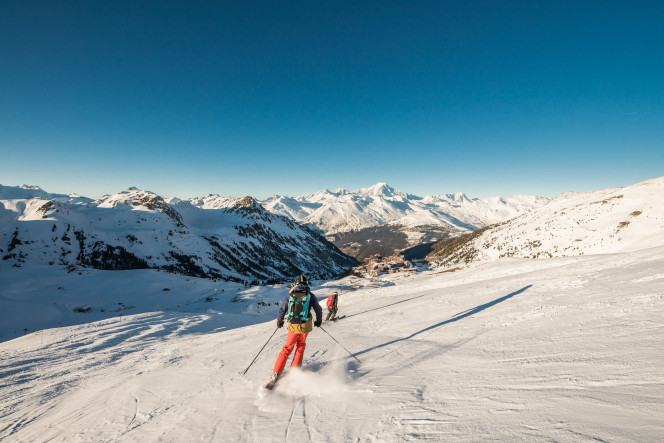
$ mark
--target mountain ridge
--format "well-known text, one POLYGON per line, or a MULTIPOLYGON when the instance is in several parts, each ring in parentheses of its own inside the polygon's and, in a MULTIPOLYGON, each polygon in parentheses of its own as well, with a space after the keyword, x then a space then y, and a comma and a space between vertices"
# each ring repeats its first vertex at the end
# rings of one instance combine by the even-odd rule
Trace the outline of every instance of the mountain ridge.
POLYGON ((276 195, 260 202, 270 211, 284 215, 288 215, 300 222, 315 225, 327 235, 358 230, 388 224, 412 227, 431 225, 443 226, 462 231, 474 230, 496 222, 511 218, 523 212, 548 203, 549 198, 527 195, 518 195, 509 197, 469 198, 465 193, 443 194, 422 197, 402 192, 382 182, 369 187, 350 191, 343 189, 332 192, 328 190, 297 197, 276 195))
POLYGON ((326 190, 300 197, 273 196, 261 202, 269 211, 291 217, 301 223, 314 226, 345 253, 363 260, 375 254, 390 255, 447 238, 464 234, 494 223, 512 218, 548 203, 549 199, 530 195, 519 195, 508 197, 491 197, 486 199, 470 198, 462 192, 421 197, 400 191, 382 182, 369 187, 350 191, 342 189, 333 192, 326 190))
POLYGON ((260 202, 251 196, 241 197, 224 197, 217 194, 183 199, 176 197, 163 198, 151 192, 131 187, 124 191, 94 200, 74 195, 50 194, 36 186, 0 187, 0 198, 41 198, 54 201, 116 208, 124 204, 128 193, 136 193, 129 207, 139 209, 153 210, 159 208, 177 223, 183 223, 175 208, 183 208, 187 205, 203 210, 231 210, 242 206, 260 216, 263 222, 268 222, 267 212, 287 217, 324 236, 345 253, 361 260, 376 253, 387 255, 420 245, 431 243, 452 236, 457 236, 509 218, 547 203, 548 199, 536 196, 520 195, 509 197, 493 197, 486 199, 470 198, 463 192, 422 197, 402 192, 382 181, 371 186, 351 191, 341 188, 331 191, 327 189, 300 197, 274 196, 260 202))
POLYGON ((491 261, 506 257, 525 258, 545 258, 592 254, 602 254, 632 251, 649 247, 664 246, 664 176, 628 186, 581 193, 567 192, 551 200, 547 205, 507 221, 486 227, 469 235, 455 239, 445 240, 434 246, 431 256, 436 257, 439 267, 450 267, 491 261))
MULTIPOLYGON (((19 267, 35 265, 55 265, 73 271, 88 268, 113 270, 154 268, 192 276, 241 280, 267 280, 287 278, 303 273, 313 276, 328 277, 342 273, 356 263, 314 231, 290 219, 267 211, 251 197, 226 199, 224 207, 202 209, 184 200, 170 203, 157 194, 134 187, 93 201, 72 201, 47 199, 50 195, 42 191, 38 197, 23 193, 24 199, 0 199, 0 267, 19 267)), ((11 190, 3 188, 3 196, 12 196, 11 190)))

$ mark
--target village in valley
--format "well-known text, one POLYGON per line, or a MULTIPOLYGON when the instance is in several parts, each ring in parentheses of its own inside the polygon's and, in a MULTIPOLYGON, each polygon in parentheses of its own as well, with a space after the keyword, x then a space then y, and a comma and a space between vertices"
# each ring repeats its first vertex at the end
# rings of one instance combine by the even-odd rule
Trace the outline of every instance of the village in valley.
POLYGON ((391 256, 383 257, 377 254, 368 258, 363 265, 352 268, 353 275, 364 277, 378 277, 382 275, 400 273, 405 273, 407 277, 412 273, 418 272, 418 268, 429 263, 425 260, 415 260, 409 261, 405 259, 403 255, 396 254, 391 256))

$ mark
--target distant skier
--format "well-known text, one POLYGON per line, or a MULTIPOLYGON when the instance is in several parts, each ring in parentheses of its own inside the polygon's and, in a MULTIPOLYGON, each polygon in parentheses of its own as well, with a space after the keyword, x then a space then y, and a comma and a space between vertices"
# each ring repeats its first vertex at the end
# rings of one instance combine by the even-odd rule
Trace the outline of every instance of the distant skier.
POLYGON ((301 367, 308 333, 313 330, 313 326, 320 327, 322 323, 322 309, 315 295, 311 293, 306 276, 302 275, 297 278, 294 286, 290 289, 289 294, 281 305, 277 320, 277 327, 281 328, 284 324, 284 318, 287 314, 288 326, 288 333, 287 340, 278 357, 274 367, 274 372, 268 385, 270 390, 278 376, 284 370, 287 360, 297 344, 291 367, 301 367), (311 311, 312 307, 316 315, 316 321, 312 321, 311 311))
POLYGON ((327 303, 328 313, 326 317, 325 321, 333 321, 337 313, 338 309, 338 293, 334 291, 333 295, 328 296, 327 303))

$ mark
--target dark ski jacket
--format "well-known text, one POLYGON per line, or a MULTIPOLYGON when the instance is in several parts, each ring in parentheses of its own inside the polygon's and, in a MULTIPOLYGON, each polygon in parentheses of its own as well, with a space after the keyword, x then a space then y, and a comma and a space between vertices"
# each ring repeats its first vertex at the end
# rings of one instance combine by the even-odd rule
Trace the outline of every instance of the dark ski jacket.
MULTIPOLYGON (((317 321, 322 321, 322 315, 323 317, 322 309, 317 299, 314 294, 310 292, 310 289, 308 285, 301 283, 292 288, 287 296, 283 302, 280 308, 278 316, 278 320, 283 321, 288 310, 288 306, 290 294, 290 292, 301 291, 303 292, 306 291, 310 293, 310 313, 312 308, 315 312, 317 321)), ((289 325, 289 331, 299 333, 295 331, 291 331, 290 324, 289 325)), ((310 330, 305 332, 311 331, 310 326, 306 328, 310 330)), ((311 317, 309 321, 307 324, 311 323, 311 317)))

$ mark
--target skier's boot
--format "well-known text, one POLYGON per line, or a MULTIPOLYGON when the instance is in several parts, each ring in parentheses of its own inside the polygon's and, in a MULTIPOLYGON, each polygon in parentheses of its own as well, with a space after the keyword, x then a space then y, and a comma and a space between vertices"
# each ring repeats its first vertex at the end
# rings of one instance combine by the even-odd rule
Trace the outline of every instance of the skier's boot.
POLYGON ((278 378, 279 374, 276 372, 274 372, 271 377, 270 379, 265 387, 266 389, 271 390, 274 386, 278 378))

